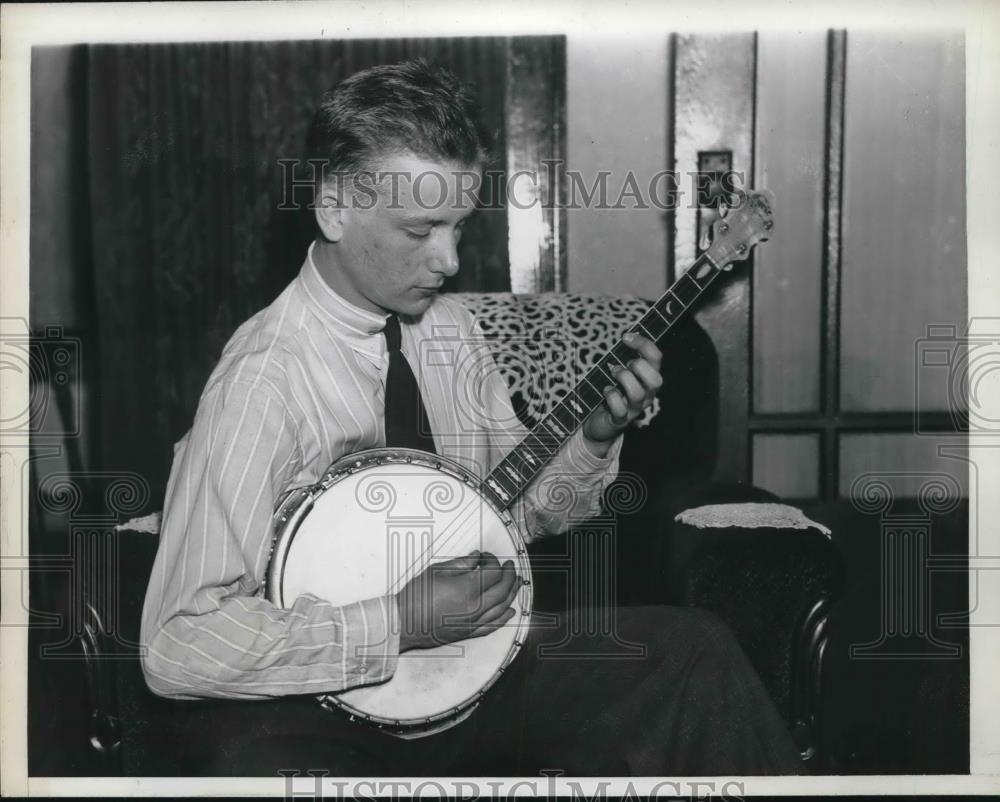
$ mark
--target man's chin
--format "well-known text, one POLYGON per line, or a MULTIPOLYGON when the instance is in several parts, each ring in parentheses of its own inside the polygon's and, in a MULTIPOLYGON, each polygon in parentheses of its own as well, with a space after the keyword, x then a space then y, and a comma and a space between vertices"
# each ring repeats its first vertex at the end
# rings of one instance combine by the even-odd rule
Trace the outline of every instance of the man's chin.
POLYGON ((417 317, 424 313, 436 300, 439 294, 437 291, 432 293, 421 293, 415 298, 406 299, 405 303, 400 304, 400 308, 397 311, 408 316, 417 317))

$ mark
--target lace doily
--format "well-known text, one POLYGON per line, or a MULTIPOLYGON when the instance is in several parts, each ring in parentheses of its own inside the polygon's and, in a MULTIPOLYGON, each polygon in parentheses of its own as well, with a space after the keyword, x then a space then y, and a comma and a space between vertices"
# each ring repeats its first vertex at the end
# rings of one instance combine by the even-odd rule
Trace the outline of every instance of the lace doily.
MULTIPOLYGON (((491 353, 512 394, 523 399, 529 424, 537 423, 576 385, 598 360, 649 308, 649 303, 639 298, 556 293, 518 295, 511 293, 457 293, 449 296, 464 305, 477 319, 487 339, 491 353)), ((640 427, 647 426, 659 411, 659 400, 655 398, 653 404, 634 423, 640 427)))
POLYGON ((801 510, 784 504, 766 503, 734 503, 726 504, 707 505, 683 511, 675 517, 675 521, 699 528, 784 528, 801 529, 814 528, 828 536, 832 535, 830 529, 807 518, 801 510))
POLYGON ((161 522, 161 512, 155 512, 151 514, 134 518, 124 523, 115 526, 115 531, 133 531, 143 533, 158 534, 161 522))

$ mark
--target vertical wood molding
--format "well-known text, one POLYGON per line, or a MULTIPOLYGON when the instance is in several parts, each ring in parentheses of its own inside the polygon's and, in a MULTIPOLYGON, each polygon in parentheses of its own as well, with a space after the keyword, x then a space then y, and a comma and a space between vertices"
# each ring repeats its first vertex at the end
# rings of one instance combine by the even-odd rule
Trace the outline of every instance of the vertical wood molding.
MULTIPOLYGON (((826 158, 824 188, 825 204, 823 226, 823 319, 821 324, 822 360, 820 373, 822 413, 828 420, 835 417, 839 410, 839 352, 841 229, 844 115, 846 74, 846 31, 830 30, 828 36, 827 63, 827 83, 826 158)), ((822 434, 821 453, 820 496, 828 502, 838 497, 838 488, 840 444, 837 432, 828 426, 822 434)))
MULTIPOLYGON (((756 57, 756 36, 752 33, 712 35, 678 35, 674 37, 673 106, 673 142, 671 162, 678 174, 680 202, 674 216, 673 247, 674 270, 681 273, 693 262, 697 237, 695 199, 692 190, 698 151, 729 150, 733 155, 733 170, 744 173, 745 184, 753 184, 754 104, 756 57)), ((739 266, 721 282, 721 289, 695 316, 714 342, 719 358, 719 411, 718 454, 714 480, 721 482, 749 481, 751 471, 749 436, 750 362, 750 261, 739 266)))
POLYGON ((566 286, 566 214, 561 202, 565 195, 565 140, 566 40, 564 36, 540 36, 536 37, 515 37, 508 40, 505 105, 507 181, 512 181, 507 204, 511 290, 517 294, 564 290, 566 286))

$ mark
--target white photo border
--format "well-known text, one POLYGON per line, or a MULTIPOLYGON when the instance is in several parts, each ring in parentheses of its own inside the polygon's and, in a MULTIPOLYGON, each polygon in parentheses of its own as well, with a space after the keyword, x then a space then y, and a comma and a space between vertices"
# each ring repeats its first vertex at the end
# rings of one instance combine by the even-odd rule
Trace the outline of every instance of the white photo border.
MULTIPOLYGON (((581 37, 713 30, 964 29, 966 40, 966 111, 969 317, 1000 317, 1000 229, 996 188, 1000 171, 1000 5, 986 0, 863 2, 678 2, 481 2, 361 2, 346 0, 339 2, 263 2, 5 5, 0 10, 0 118, 3 128, 0 138, 0 318, 28 317, 29 119, 30 56, 31 46, 97 42, 209 41, 540 34, 564 33, 581 37)), ((21 453, 3 443, 0 447, 0 526, 2 530, 2 621, 0 625, 0 769, 3 796, 210 795, 286 795, 285 779, 217 778, 43 778, 27 776, 27 626, 19 579, 27 519, 19 513, 28 493, 21 485, 21 453)), ((982 794, 1000 792, 1000 635, 988 622, 1000 620, 1000 582, 980 583, 980 597, 970 601, 971 719, 969 776, 890 776, 683 778, 683 783, 742 782, 742 795, 967 793, 982 794)), ((1000 494, 977 491, 1000 486, 1000 455, 995 444, 969 434, 980 478, 970 489, 970 538, 1000 546, 1000 494), (983 532, 971 531, 977 520, 983 532)), ((636 793, 649 793, 663 778, 586 778, 574 780, 589 795, 602 787, 608 795, 626 793, 629 782, 636 793)), ((0 373, 0 421, 13 410, 27 408, 27 377, 6 371, 0 373)), ((331 796, 368 778, 326 779, 323 789, 331 796)), ((492 778, 502 788, 524 796, 531 789, 514 778, 492 778)), ((1000 410, 1000 388, 993 382, 990 410, 1000 410)), ((555 788, 564 795, 576 790, 560 777, 555 788)), ((414 787, 428 778, 411 778, 414 787)))

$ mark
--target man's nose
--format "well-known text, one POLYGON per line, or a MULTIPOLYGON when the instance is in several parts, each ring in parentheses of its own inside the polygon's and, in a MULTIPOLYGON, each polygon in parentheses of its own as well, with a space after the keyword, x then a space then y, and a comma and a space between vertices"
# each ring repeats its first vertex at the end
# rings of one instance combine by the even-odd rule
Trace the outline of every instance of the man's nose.
POLYGON ((457 251, 457 246, 453 237, 448 236, 441 238, 441 243, 437 251, 432 259, 431 268, 434 272, 439 273, 447 277, 453 276, 458 272, 459 266, 459 261, 457 251))

